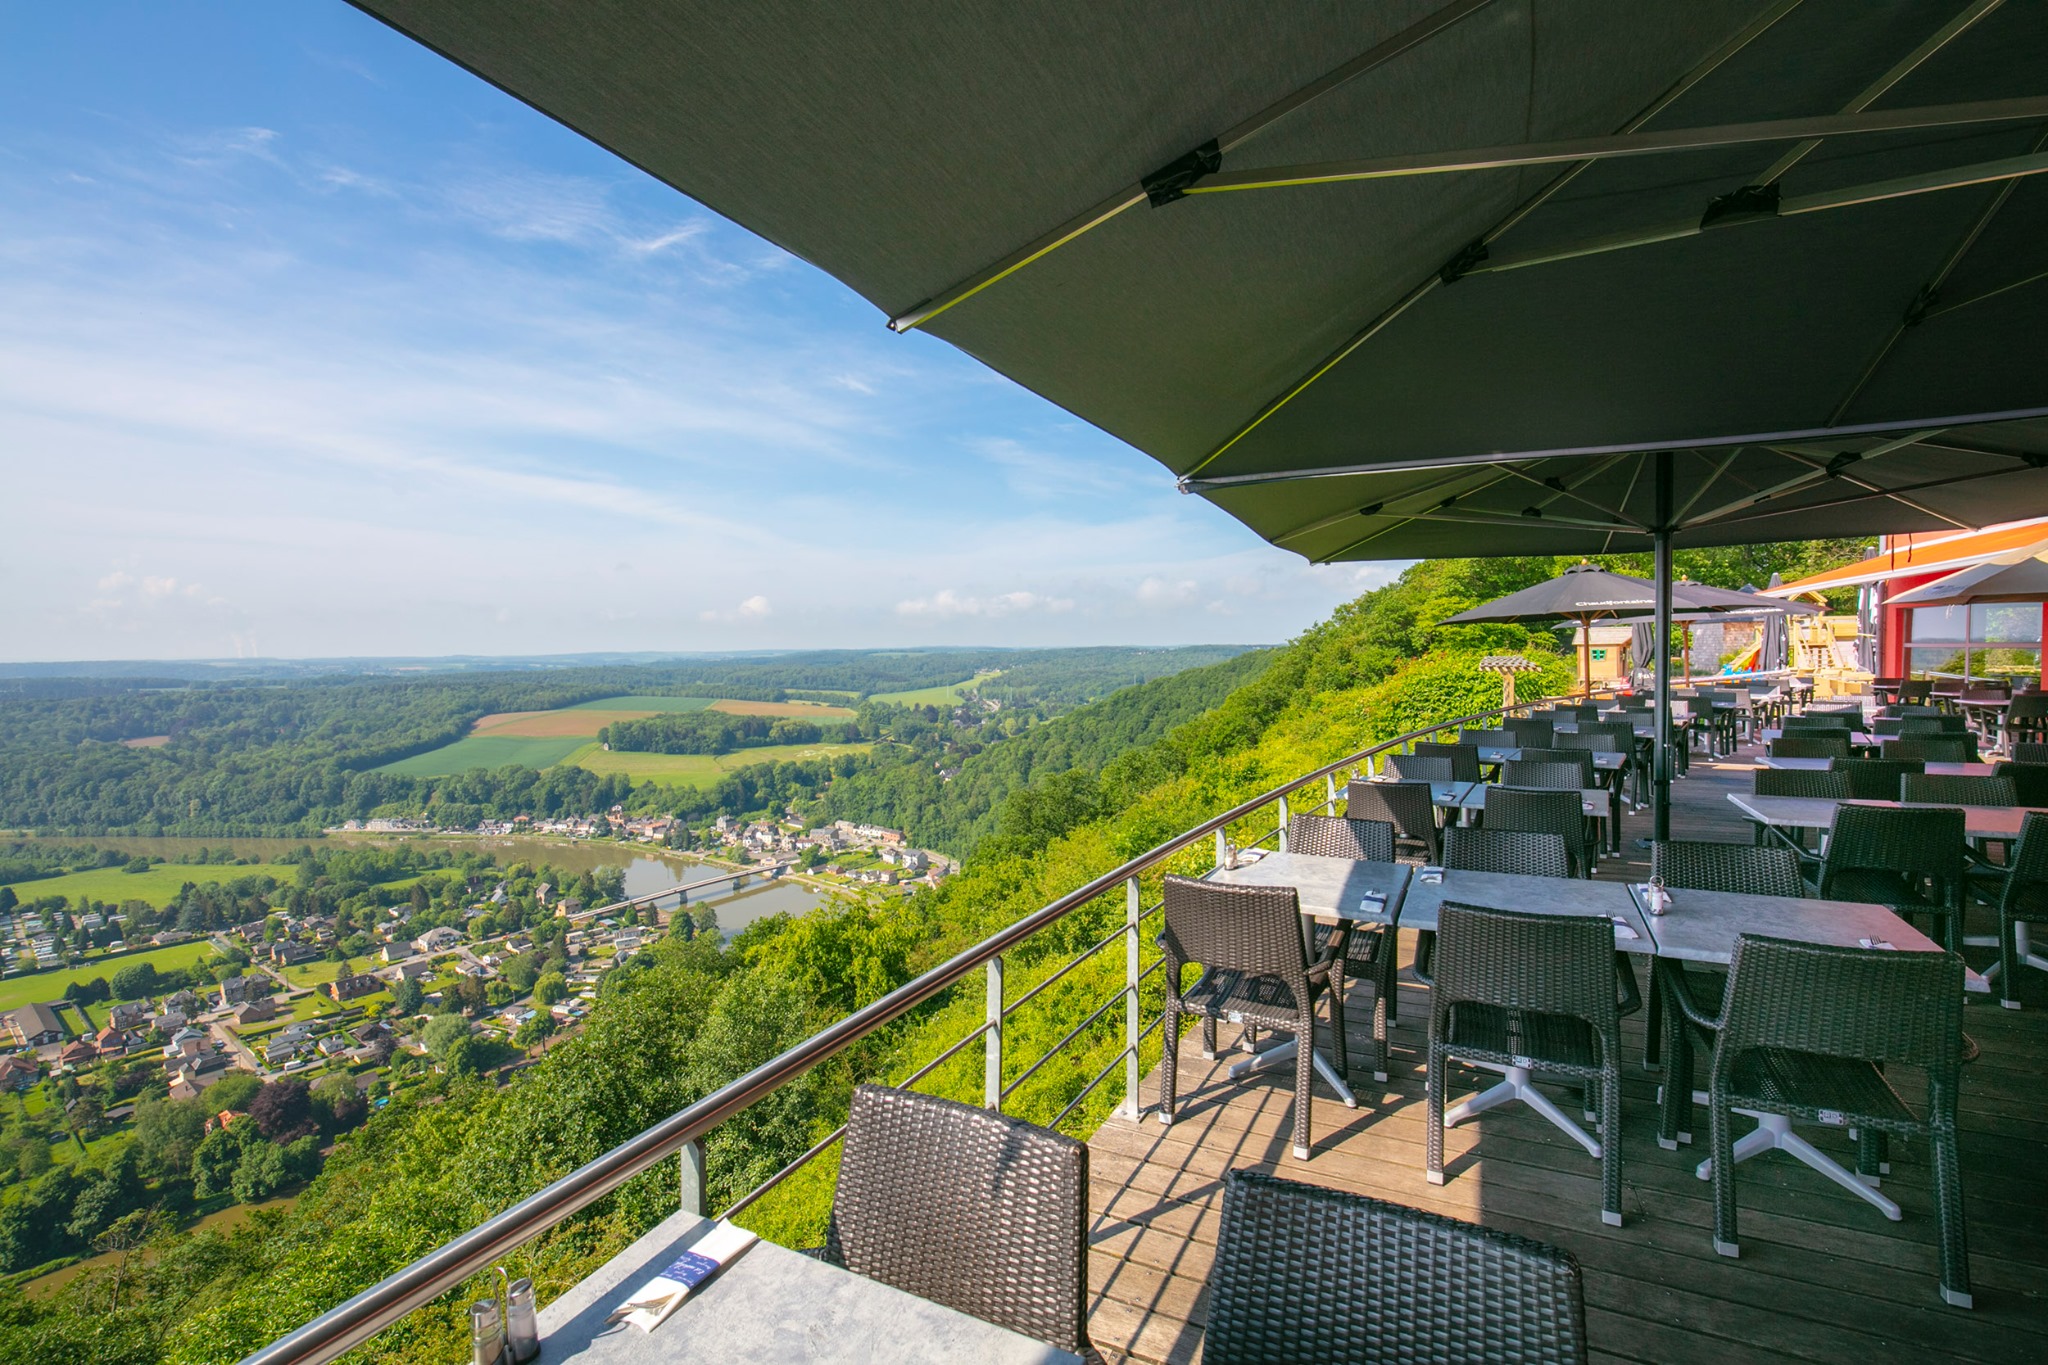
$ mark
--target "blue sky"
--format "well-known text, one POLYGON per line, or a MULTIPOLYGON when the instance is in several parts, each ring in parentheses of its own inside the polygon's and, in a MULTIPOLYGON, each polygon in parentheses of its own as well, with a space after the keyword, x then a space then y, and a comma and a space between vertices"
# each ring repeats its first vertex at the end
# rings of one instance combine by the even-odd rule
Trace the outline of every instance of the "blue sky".
POLYGON ((1282 639, 1391 573, 1392 566, 1309 567, 1173 488, 1166 470, 927 336, 897 336, 852 292, 336 1, 158 3, 0 5, 0 468, 9 512, 0 525, 0 658, 17 659, 495 653, 890 645, 1242 642, 1282 639))

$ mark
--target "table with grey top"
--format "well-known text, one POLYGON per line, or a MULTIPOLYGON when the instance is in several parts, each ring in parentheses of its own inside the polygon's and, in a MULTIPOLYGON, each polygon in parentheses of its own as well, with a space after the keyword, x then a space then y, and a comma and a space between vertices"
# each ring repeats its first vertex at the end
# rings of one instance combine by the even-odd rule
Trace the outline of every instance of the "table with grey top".
MULTIPOLYGON (((1799 731, 1801 735, 1814 736, 1845 735, 1851 748, 1873 748, 1881 745, 1885 737, 1861 730, 1841 731, 1830 730, 1826 731, 1799 731)), ((1782 729, 1766 728, 1761 733, 1763 742, 1768 743, 1784 737, 1782 729)), ((1939 738, 1943 736, 1925 736, 1929 738, 1939 738)))
POLYGON ((711 1221, 680 1212, 665 1220, 544 1309, 538 1317, 545 1365, 627 1365, 660 1365, 664 1362, 816 1362, 820 1365, 944 1365, 967 1360, 1015 1365, 1067 1365, 1080 1357, 772 1243, 760 1242, 697 1291, 666 1321, 649 1333, 627 1324, 607 1324, 606 1317, 712 1227, 711 1221))
MULTIPOLYGON (((1486 745, 1475 746, 1481 763, 1496 764, 1512 761, 1519 761, 1523 752, 1523 748, 1486 745)), ((1617 772, 1625 766, 1630 756, 1617 752, 1590 752, 1596 772, 1617 772)))
MULTIPOLYGON (((1943 803, 1906 803, 1894 801, 1871 800, 1842 803, 1826 798, 1761 796, 1750 793, 1729 793, 1727 798, 1747 819, 1771 829, 1811 829, 1825 832, 1833 828, 1836 806, 1846 804, 1893 808, 1957 808, 1943 803)), ((2016 840, 2027 815, 2039 808, 2015 806, 1961 806, 1965 819, 1965 837, 1971 840, 2016 840)))
MULTIPOLYGON (((1455 810, 1461 807, 1469 788, 1477 784, 1467 781, 1434 781, 1430 784, 1432 804, 1440 808, 1455 810)), ((1379 774, 1367 780, 1375 784, 1391 784, 1402 780, 1388 774, 1379 774)))
MULTIPOLYGON (((1992 776, 1996 774, 1996 765, 1987 763, 1927 761, 1923 771, 1929 775, 1992 776)), ((1763 767, 1779 770, 1810 771, 1828 771, 1833 760, 1824 758, 1765 757, 1759 760, 1763 767)))
POLYGON ((1445 901, 1527 913, 1578 916, 1598 915, 1622 922, 1628 932, 1617 928, 1616 947, 1621 951, 1645 956, 1655 953, 1655 942, 1640 910, 1624 883, 1572 878, 1555 878, 1447 869, 1436 882, 1418 876, 1411 879, 1399 911, 1399 927, 1420 932, 1435 932, 1445 901))

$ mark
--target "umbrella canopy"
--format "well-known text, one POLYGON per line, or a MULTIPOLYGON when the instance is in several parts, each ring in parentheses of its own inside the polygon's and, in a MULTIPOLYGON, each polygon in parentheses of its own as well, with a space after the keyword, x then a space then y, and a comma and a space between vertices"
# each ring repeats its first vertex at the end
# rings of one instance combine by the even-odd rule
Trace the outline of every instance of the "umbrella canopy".
POLYGON ((1313 560, 1637 550, 1666 528, 1678 547, 1965 526, 2048 512, 2048 180, 2047 6, 1982 0, 1735 0, 1616 6, 1609 0, 1417 0, 1350 6, 1075 5, 1056 0, 836 5, 698 0, 356 0, 359 4, 660 178, 848 283, 901 329, 927 329, 1137 448, 1268 540, 1313 560), (1661 514, 1652 466, 1672 450, 1670 515, 1661 514))
POLYGON ((2048 552, 2027 552, 2022 558, 2006 557, 1952 573, 1889 599, 1892 605, 1905 606, 1959 605, 1970 603, 2029 602, 2048 601, 2048 552))
MULTIPOLYGON (((1666 584, 1672 548, 1991 524, 2048 512, 2048 5, 1979 0, 1710 0, 1621 6, 1606 0, 1396 0, 1370 5, 1219 6, 1172 0, 904 0, 892 5, 696 0, 354 0, 361 7, 852 287, 903 330, 928 330, 1138 449, 1265 539, 1314 561, 1653 550, 1666 584)), ((1671 765, 1658 758, 1659 832, 1671 765)))

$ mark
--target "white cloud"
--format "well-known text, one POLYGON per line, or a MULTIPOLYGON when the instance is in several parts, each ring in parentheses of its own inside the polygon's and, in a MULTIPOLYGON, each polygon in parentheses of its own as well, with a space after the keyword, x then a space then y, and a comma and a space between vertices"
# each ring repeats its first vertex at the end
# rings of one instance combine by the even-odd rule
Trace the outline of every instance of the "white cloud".
POLYGON ((756 594, 743 600, 730 610, 708 609, 699 613, 699 620, 706 622, 743 622, 764 620, 773 615, 773 607, 765 595, 756 594))
POLYGON ((1073 611, 1075 600, 1020 590, 983 597, 961 594, 948 587, 926 597, 899 601, 894 608, 898 616, 938 618, 977 617, 993 620, 1028 612, 1062 614, 1073 611))
POLYGON ((1200 585, 1193 579, 1168 580, 1160 577, 1147 577, 1139 585, 1136 594, 1139 602, 1147 607, 1182 606, 1195 602, 1200 592, 1200 585))

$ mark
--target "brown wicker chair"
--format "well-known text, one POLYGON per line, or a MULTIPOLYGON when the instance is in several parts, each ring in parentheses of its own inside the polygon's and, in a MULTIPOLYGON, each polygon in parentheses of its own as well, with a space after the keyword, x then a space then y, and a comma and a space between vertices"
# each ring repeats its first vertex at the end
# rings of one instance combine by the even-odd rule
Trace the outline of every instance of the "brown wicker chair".
POLYGON ((2020 764, 2048 765, 2048 743, 2036 742, 2016 742, 2011 746, 2010 761, 2020 764))
POLYGON ((1411 747, 1415 757, 1439 757, 1451 760, 1451 781, 1475 782, 1481 780, 1480 764, 1476 747, 1454 743, 1415 742, 1411 747))
POLYGON ((1594 841, 1588 832, 1588 824, 1578 790, 1532 790, 1499 785, 1488 790, 1483 815, 1485 829, 1556 833, 1565 839, 1573 859, 1573 876, 1590 877, 1595 859, 1594 841))
POLYGON ((1424 781, 1368 782, 1352 781, 1347 788, 1347 818, 1389 823, 1394 828, 1397 858, 1405 854, 1427 863, 1439 863, 1441 856, 1441 829, 1437 822, 1431 784, 1424 781))
POLYGON ((1998 898, 2000 921, 2000 955, 1998 965, 1985 973, 1999 981, 2001 1003, 2008 1009, 2020 1009, 2015 978, 2020 967, 2033 965, 2019 947, 2018 925, 2048 923, 2048 814, 2030 812, 2024 819, 1998 898))
POLYGON ((863 1084, 854 1090, 823 1258, 862 1275, 1092 1360, 1098 1360, 1087 1334, 1089 1153, 1085 1143, 997 1112, 905 1090, 863 1084))
POLYGON ((1790 733, 1769 742, 1768 755, 1774 758, 1801 758, 1846 759, 1850 753, 1850 744, 1845 734, 1810 732, 1790 733))
POLYGON ((1975 762, 1977 757, 1974 738, 1969 736, 1945 736, 1918 736, 1884 741, 1881 746, 1881 756, 1887 759, 1911 759, 1932 762, 1975 762))
POLYGON ((1922 773, 1905 775, 1901 782, 1901 798, 1904 802, 1966 806, 2010 806, 2018 803, 2015 783, 2005 777, 1922 773))
POLYGON ((1319 1361, 1483 1361, 1511 1365, 1582 1365, 1588 1354, 1580 1270, 1570 1253, 1515 1235, 1363 1196, 1242 1170, 1226 1172, 1202 1352, 1207 1365, 1259 1365, 1319 1361))
POLYGON ((2013 783, 2018 805, 2048 807, 2048 764, 2007 761, 1995 765, 1994 774, 2013 783))
MULTIPOLYGON (((1396 1021, 1394 968, 1396 937, 1389 929, 1356 921, 1336 926, 1315 923, 1311 937, 1318 960, 1327 957, 1335 963, 1334 988, 1343 994, 1347 979, 1369 979, 1374 985, 1375 1080, 1384 1082, 1388 1075, 1388 1028, 1396 1021)), ((1395 828, 1390 822, 1298 814, 1289 821, 1287 847, 1290 852, 1363 861, 1393 862, 1395 854, 1395 828)))
POLYGON ((1957 1097, 1962 1046, 1963 963, 1952 953, 1917 953, 1822 945, 1746 935, 1738 937, 1729 972, 1725 1009, 1719 1018, 1695 1014, 1695 1023, 1717 1031, 1709 1082, 1711 1153, 1696 1174, 1715 1183, 1715 1250, 1737 1256, 1736 1164, 1761 1151, 1784 1150, 1898 1221, 1902 1211, 1877 1189, 1889 1134, 1929 1139, 1940 1232, 1940 1294, 1952 1306, 1972 1306, 1957 1138, 1957 1097), (1793 1120, 1854 1128, 1858 1136, 1858 1174, 1852 1174, 1791 1130, 1793 1120), (1920 1068, 1928 1078, 1924 1114, 1915 1114, 1887 1077, 1887 1066, 1920 1068), (1736 1142, 1732 1123, 1737 1112, 1757 1117, 1760 1127, 1736 1142))
POLYGON ((1399 780, 1435 783, 1449 783, 1457 780, 1455 765, 1450 758, 1438 755, 1397 754, 1388 756, 1385 770, 1399 780))
POLYGON ((1439 914, 1436 980, 1432 995, 1426 1110, 1426 1175, 1431 1184, 1443 1184, 1443 1129, 1513 1100, 1527 1103, 1602 1162, 1602 1221, 1621 1224, 1620 1049, 1613 924, 1603 916, 1558 916, 1489 909, 1445 901, 1439 914), (1589 1135, 1533 1084, 1536 1072, 1570 1077, 1597 1094, 1598 1139, 1589 1135), (1454 1059, 1505 1073, 1501 1082, 1445 1111, 1450 1062, 1454 1059))
POLYGON ((1296 1038, 1293 1148, 1297 1158, 1308 1158, 1311 1133, 1312 1082, 1317 1059, 1314 1049, 1315 1005, 1328 995, 1336 1077, 1341 1078, 1347 1065, 1341 992, 1329 989, 1336 962, 1328 955, 1311 963, 1304 946, 1298 900, 1293 888, 1224 885, 1169 875, 1164 882, 1164 928, 1159 940, 1164 956, 1165 993, 1160 1123, 1170 1126, 1175 1116, 1179 1022, 1183 1014, 1203 1019, 1205 1051, 1213 1055, 1216 1023, 1225 1017, 1249 1027, 1292 1034, 1296 1038), (1202 966, 1197 981, 1183 988, 1182 969, 1191 963, 1202 966))

